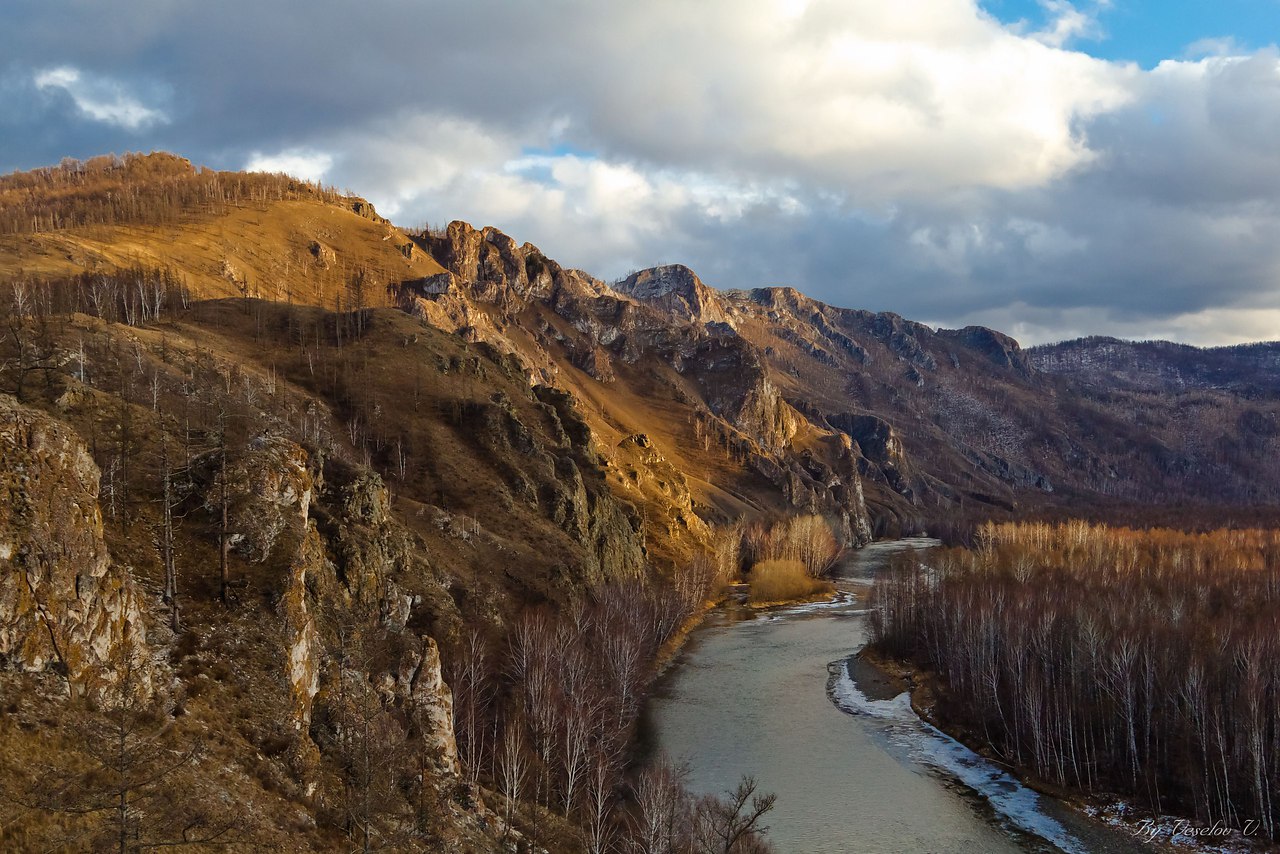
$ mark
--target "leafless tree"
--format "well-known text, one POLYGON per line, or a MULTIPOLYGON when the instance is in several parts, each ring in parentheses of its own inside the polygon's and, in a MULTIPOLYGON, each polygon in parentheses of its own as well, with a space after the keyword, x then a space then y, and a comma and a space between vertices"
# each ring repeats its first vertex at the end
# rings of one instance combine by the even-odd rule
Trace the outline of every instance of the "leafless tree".
POLYGON ((171 702, 151 692, 131 644, 122 644, 114 653, 102 691, 71 699, 62 723, 79 755, 45 762, 38 769, 6 769, 4 795, 22 808, 62 814, 72 819, 67 836, 55 842, 53 848, 113 850, 123 854, 164 847, 186 847, 196 850, 221 845, 236 836, 235 822, 198 795, 194 767, 202 755, 200 742, 183 738, 176 730, 171 702))
POLYGON ((523 796, 529 765, 529 759, 523 736, 524 728, 519 720, 510 720, 502 734, 501 747, 498 753, 498 772, 497 781, 504 800, 504 820, 507 827, 511 827, 516 806, 523 796))
POLYGON ((973 551, 953 550, 930 555, 927 567, 913 559, 880 577, 873 592, 871 621, 874 644, 885 654, 911 660, 938 673, 947 685, 944 714, 983 735, 992 750, 1046 780, 1090 792, 1126 792, 1158 812, 1179 811, 1206 822, 1222 821, 1238 827, 1250 820, 1274 840, 1278 827, 1275 793, 1280 787, 1280 654, 1279 532, 1235 529, 1200 536, 1158 529, 1131 531, 1073 522, 1056 526, 1037 524, 987 526, 979 530, 973 551))
POLYGON ((763 818, 776 805, 776 794, 759 792, 757 781, 748 775, 740 781, 736 788, 721 798, 709 796, 699 799, 694 814, 694 832, 695 848, 698 854, 761 854, 771 850, 765 838, 768 828, 763 823, 763 818))
POLYGON ((489 729, 487 725, 494 694, 494 688, 487 646, 479 631, 473 628, 464 637, 457 655, 449 664, 449 682, 452 688, 454 700, 453 711, 455 732, 463 771, 471 782, 477 782, 484 763, 485 749, 485 736, 489 729))

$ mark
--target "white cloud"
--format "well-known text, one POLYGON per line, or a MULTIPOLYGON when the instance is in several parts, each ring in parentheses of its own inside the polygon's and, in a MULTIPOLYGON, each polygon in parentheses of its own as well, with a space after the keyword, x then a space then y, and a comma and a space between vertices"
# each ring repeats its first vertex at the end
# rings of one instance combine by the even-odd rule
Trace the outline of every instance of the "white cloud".
POLYGON ((1197 40, 1188 45, 1184 52, 1184 59, 1195 60, 1210 57, 1241 56, 1250 52, 1234 37, 1225 36, 1223 37, 1210 37, 1197 40))
POLYGON ((374 203, 380 212, 405 225, 441 224, 450 219, 465 219, 478 226, 494 224, 520 241, 532 241, 562 260, 606 277, 620 274, 652 260, 653 247, 670 241, 678 216, 691 211, 708 220, 737 224, 745 210, 767 198, 794 208, 800 203, 781 191, 717 181, 695 172, 646 169, 632 163, 608 161, 580 153, 530 153, 521 137, 433 113, 403 113, 358 132, 341 132, 321 141, 320 148, 342 153, 332 161, 332 171, 374 203))
POLYGON ((133 131, 168 122, 168 116, 161 110, 146 106, 118 82, 106 77, 91 76, 72 66, 59 66, 37 72, 32 78, 36 88, 41 91, 60 90, 70 96, 80 112, 91 119, 133 131))
POLYGON ((1118 316, 1104 309, 1091 308, 1050 309, 1024 304, 1015 304, 1002 309, 948 319, 942 326, 957 327, 974 324, 1000 329, 1011 335, 1024 347, 1095 335, 1102 335, 1131 340, 1164 340, 1195 343, 1200 346, 1225 346, 1263 340, 1280 340, 1280 307, 1224 308, 1209 308, 1199 311, 1172 314, 1157 320, 1118 316))
POLYGON ((302 148, 291 148, 273 154, 253 153, 243 167, 246 171, 255 172, 282 173, 311 182, 321 182, 328 173, 333 164, 333 157, 328 153, 302 148))
POLYGON ((1098 7, 1105 8, 1109 3, 1100 3, 1093 9, 1084 12, 1069 0, 1039 0, 1039 4, 1049 16, 1049 26, 1045 29, 1033 34, 1033 38, 1047 45, 1060 49, 1073 41, 1083 38, 1097 38, 1103 33, 1097 18, 1098 7))
MULTIPOLYGON (((582 64, 593 63, 591 72, 575 78, 587 133, 612 155, 666 165, 713 167, 726 174, 774 178, 781 176, 837 188, 868 204, 977 188, 1016 188, 1041 185, 1090 160, 1089 142, 1078 133, 1079 122, 1128 102, 1135 70, 1057 48, 1005 28, 968 0, 897 3, 815 0, 803 8, 770 0, 718 0, 694 5, 658 2, 611 12, 612 26, 588 20, 582 64), (633 49, 631 33, 660 31, 661 47, 653 53, 633 49)), ((1076 33, 1081 24, 1062 24, 1076 33)))

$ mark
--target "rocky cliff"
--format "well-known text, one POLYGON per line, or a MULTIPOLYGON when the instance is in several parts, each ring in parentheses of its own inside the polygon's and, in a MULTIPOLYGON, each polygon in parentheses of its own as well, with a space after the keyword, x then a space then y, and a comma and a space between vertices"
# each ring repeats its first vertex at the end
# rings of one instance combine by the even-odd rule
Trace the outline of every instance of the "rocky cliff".
MULTIPOLYGON (((787 401, 768 370, 765 353, 733 329, 735 315, 727 298, 703 283, 690 269, 678 265, 641 271, 612 286, 577 271, 565 269, 528 244, 520 245, 494 228, 478 230, 455 221, 441 234, 421 238, 422 245, 448 269, 447 275, 403 285, 402 300, 416 315, 473 340, 483 341, 516 358, 533 381, 562 390, 582 402, 583 422, 599 444, 617 444, 628 435, 643 433, 656 453, 664 457, 689 440, 688 429, 704 437, 713 433, 726 455, 758 458, 738 474, 739 486, 725 480, 715 486, 754 494, 762 477, 775 497, 764 499, 779 509, 804 505, 852 522, 844 529, 853 533, 869 528, 858 474, 851 469, 842 476, 850 479, 836 489, 845 498, 833 499, 828 489, 791 490, 784 472, 802 472, 801 453, 823 457, 830 453, 827 442, 796 443, 797 436, 831 432, 829 425, 808 423, 787 401), (671 406, 683 411, 684 424, 654 429, 652 418, 671 406), (639 412, 626 401, 643 401, 639 412)), ((712 507, 741 504, 711 494, 690 501, 711 514, 704 521, 725 521, 712 507)), ((835 472, 839 451, 823 463, 835 472)), ((660 551, 670 551, 664 534, 655 544, 660 551)), ((682 513, 670 506, 662 514, 674 518, 682 513)))
POLYGON ((127 666, 144 691, 150 689, 151 671, 142 598, 128 568, 113 560, 104 541, 103 522, 98 500, 100 471, 82 441, 69 426, 0 394, 0 654, 9 665, 31 671, 57 670, 75 692, 92 692, 121 677, 127 666))

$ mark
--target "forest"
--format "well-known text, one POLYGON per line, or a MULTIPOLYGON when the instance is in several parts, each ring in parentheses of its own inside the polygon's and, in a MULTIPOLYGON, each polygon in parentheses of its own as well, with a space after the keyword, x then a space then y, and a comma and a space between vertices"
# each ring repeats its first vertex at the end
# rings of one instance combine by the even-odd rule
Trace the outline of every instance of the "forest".
POLYGON ((1249 529, 1190 534, 1168 529, 1139 530, 1069 522, 985 524, 978 530, 973 548, 939 550, 920 560, 911 559, 876 582, 872 600, 873 649, 935 676, 938 717, 1009 762, 1051 785, 1094 795, 1122 794, 1157 814, 1185 815, 1209 826, 1216 822, 1277 841, 1280 835, 1280 670, 1280 531, 1249 529))

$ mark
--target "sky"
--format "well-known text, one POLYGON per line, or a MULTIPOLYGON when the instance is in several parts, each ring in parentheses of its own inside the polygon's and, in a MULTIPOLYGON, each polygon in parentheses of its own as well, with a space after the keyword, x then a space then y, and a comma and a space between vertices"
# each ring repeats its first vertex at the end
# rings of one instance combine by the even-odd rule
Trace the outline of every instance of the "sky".
POLYGON ((110 152, 169 150, 214 168, 284 171, 358 193, 401 226, 441 225, 455 219, 496 227, 565 264, 609 280, 655 264, 687 263, 710 285, 726 288, 790 285, 835 305, 892 312, 936 326, 989 325, 1031 344, 1092 334, 1215 345, 1280 338, 1280 0, 646 0, 468 0, 313 0, 305 4, 263 0, 8 0, 0 6, 0 173, 110 152))

